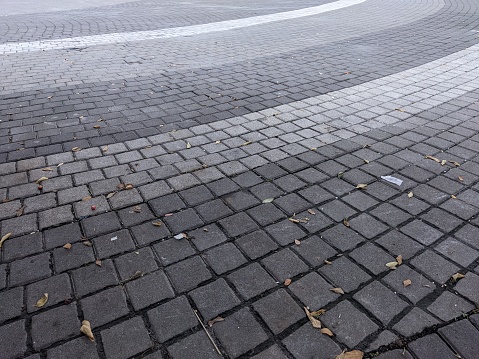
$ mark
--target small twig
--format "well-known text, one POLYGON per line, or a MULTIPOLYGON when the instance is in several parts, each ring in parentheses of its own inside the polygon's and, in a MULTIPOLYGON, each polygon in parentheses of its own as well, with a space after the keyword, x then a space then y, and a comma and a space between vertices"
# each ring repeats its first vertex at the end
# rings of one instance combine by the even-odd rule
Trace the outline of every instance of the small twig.
POLYGON ((199 322, 206 333, 211 342, 214 346, 217 352, 222 356, 222 354, 220 350, 219 349, 211 336, 207 330, 205 326, 201 320, 196 310, 193 310, 199 322))

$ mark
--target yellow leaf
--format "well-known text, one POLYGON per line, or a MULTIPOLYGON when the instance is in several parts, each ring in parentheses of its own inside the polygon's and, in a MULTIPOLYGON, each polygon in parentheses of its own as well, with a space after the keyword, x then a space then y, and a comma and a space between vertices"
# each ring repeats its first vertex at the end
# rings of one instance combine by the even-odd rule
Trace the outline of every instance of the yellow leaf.
POLYGON ((300 220, 292 218, 288 218, 290 219, 288 220, 294 223, 300 223, 300 220))
POLYGON ((394 261, 392 262, 390 262, 386 263, 386 266, 392 270, 396 269, 396 268, 398 264, 398 262, 394 261))
POLYGON ((332 337, 334 336, 333 332, 329 329, 327 328, 323 328, 319 331, 321 331, 321 333, 329 336, 332 337))
POLYGON ((459 175, 458 180, 462 182, 463 180, 464 182, 464 179, 461 175, 460 177, 459 175))
POLYGON ((438 163, 442 162, 437 158, 429 155, 428 155, 424 157, 427 159, 430 159, 438 163))
POLYGON ((457 199, 457 198, 455 195, 451 195, 452 200, 453 199, 457 199))
POLYGON ((107 152, 109 148, 109 146, 104 146, 102 147, 101 148, 102 153, 103 152, 107 152))
POLYGON ((448 161, 451 163, 455 166, 457 167, 461 166, 459 165, 461 164, 455 161, 448 161))
POLYGON ((53 169, 49 167, 45 168, 43 168, 42 171, 49 172, 53 171, 53 169))
POLYGON ((246 146, 252 143, 251 141, 246 141, 248 142, 244 142, 241 146, 246 146))
POLYGON ((90 340, 91 341, 95 341, 91 328, 90 322, 88 320, 84 320, 83 319, 82 324, 80 329, 81 333, 85 334, 90 340))
POLYGON ((48 299, 49 298, 48 293, 44 293, 44 295, 36 302, 35 307, 41 308, 42 307, 47 303, 48 299))
POLYGON ((412 281, 409 279, 407 279, 403 281, 404 288, 405 287, 407 287, 412 284, 412 281))
POLYGON ((414 196, 413 192, 409 192, 407 196, 409 197, 407 198, 412 198, 414 196))
POLYGON ((299 246, 301 243, 301 241, 296 239, 294 242, 295 244, 299 246))
POLYGON ((87 197, 82 198, 82 201, 87 201, 93 198, 91 196, 87 196, 87 197))
POLYGON ((304 307, 305 312, 312 325, 314 328, 321 329, 322 325, 320 321, 311 314, 307 307, 304 307))
POLYGON ((327 312, 326 311, 325 309, 319 309, 319 310, 311 312, 311 315, 315 316, 313 317, 318 317, 327 312))
POLYGON ((447 163, 447 160, 442 160, 441 163, 442 167, 443 166, 447 163))
POLYGON ((331 291, 337 294, 341 294, 341 295, 345 294, 345 293, 342 288, 336 287, 338 288, 330 288, 330 292, 331 291))
POLYGON ((12 232, 10 232, 6 234, 0 239, 0 248, 1 248, 3 244, 12 234, 12 232))
POLYGON ((42 181, 49 180, 47 179, 49 178, 44 176, 40 178, 34 183, 38 184, 42 182, 42 181))
POLYGON ((82 149, 79 147, 73 147, 71 151, 74 152, 80 151, 82 149))
POLYGON ((335 357, 335 359, 361 359, 364 357, 364 353, 362 351, 356 350, 352 350, 354 351, 346 352, 344 351, 340 354, 335 357))
POLYGON ((188 149, 189 149, 193 146, 188 142, 187 142, 186 147, 188 149))
POLYGON ((265 199, 261 202, 264 203, 269 203, 273 202, 274 198, 268 198, 266 199, 265 199))
POLYGON ((209 327, 213 326, 215 323, 220 322, 226 320, 222 317, 219 316, 213 319, 208 321, 208 323, 209 327))
POLYGON ((124 188, 127 190, 133 189, 135 187, 131 184, 126 184, 124 188))
POLYGON ((285 286, 289 286, 292 282, 293 281, 289 278, 285 280, 284 283, 285 286))
POLYGON ((220 144, 221 142, 222 141, 219 140, 215 141, 215 144, 220 144))
POLYGON ((106 198, 108 199, 114 196, 117 192, 115 191, 116 192, 112 192, 108 194, 107 194, 106 198))
POLYGON ((62 247, 68 250, 70 250, 72 246, 70 243, 67 243, 62 247))
POLYGON ((367 185, 368 184, 358 184, 356 187, 356 189, 366 189, 367 185))
POLYGON ((396 258, 396 260, 399 266, 400 265, 401 265, 403 261, 403 259, 402 255, 398 255, 396 258))
POLYGON ((455 273, 452 277, 453 281, 458 281, 458 280, 463 278, 466 276, 463 274, 459 273, 455 273))
POLYGON ((156 222, 152 222, 153 226, 157 226, 158 227, 162 226, 162 222, 160 221, 154 221, 156 222))

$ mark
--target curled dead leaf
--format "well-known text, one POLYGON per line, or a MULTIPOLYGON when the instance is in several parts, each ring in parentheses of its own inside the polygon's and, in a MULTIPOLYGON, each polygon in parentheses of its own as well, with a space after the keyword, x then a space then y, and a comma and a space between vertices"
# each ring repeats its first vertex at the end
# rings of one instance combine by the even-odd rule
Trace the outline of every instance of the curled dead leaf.
POLYGON ((16 216, 18 217, 22 215, 23 215, 25 207, 25 205, 22 206, 18 209, 16 211, 16 216))
POLYGON ((464 181, 464 178, 462 176, 458 176, 458 180, 462 182, 464 181))
POLYGON ((403 281, 404 288, 405 287, 407 287, 411 285, 412 283, 413 282, 409 279, 407 279, 403 281))
POLYGON ((98 129, 102 127, 99 125, 94 125, 93 127, 94 129, 98 129))
POLYGON ((334 292, 334 293, 342 295, 345 294, 345 293, 342 288, 338 287, 334 288, 330 288, 330 291, 334 292))
POLYGON ((53 171, 53 169, 49 167, 45 168, 43 168, 42 171, 49 172, 53 171))
POLYGON ((297 239, 294 241, 295 244, 299 246, 301 243, 301 241, 297 239))
POLYGON ((95 262, 96 265, 101 267, 102 265, 102 261, 99 259, 98 258, 95 262))
POLYGON ((327 328, 323 328, 320 330, 322 334, 328 335, 329 337, 333 337, 334 335, 332 331, 329 329, 327 328))
POLYGON ((324 260, 324 263, 330 265, 332 264, 332 262, 327 260, 324 260))
POLYGON ((193 146, 188 142, 187 142, 186 147, 188 149, 189 149, 193 146))
POLYGON ((465 275, 460 273, 456 273, 453 275, 452 276, 453 281, 459 281, 457 280, 461 279, 465 277, 465 275))
POLYGON ((48 293, 44 293, 44 295, 38 300, 34 306, 40 308, 44 306, 47 302, 49 297, 48 293))
POLYGON ((273 202, 274 198, 268 198, 266 199, 265 199, 261 202, 263 203, 266 204, 264 203, 269 203, 273 202))
POLYGON ((37 180, 36 181, 35 183, 38 184, 46 180, 48 180, 48 177, 43 176, 37 180))
POLYGON ((87 196, 83 198, 82 197, 82 201, 87 201, 93 198, 91 196, 87 196))
POLYGON ((386 263, 386 265, 389 269, 394 270, 395 270, 398 264, 398 262, 394 261, 392 262, 390 262, 386 263))
POLYGON ((442 160, 441 163, 442 167, 443 166, 447 163, 447 160, 442 160))
POLYGON ((289 222, 290 221, 294 223, 299 223, 301 222, 297 219, 293 218, 289 218, 289 222))
POLYGON ((403 263, 403 259, 402 255, 398 255, 396 258, 396 260, 399 266, 400 265, 403 263))
POLYGON ((71 243, 65 243, 67 244, 63 245, 63 248, 69 250, 71 249, 72 245, 71 243))
POLYGON ((73 147, 71 151, 74 152, 80 151, 82 149, 79 147, 73 147))
POLYGON ((220 144, 221 142, 222 141, 219 140, 215 141, 215 144, 220 144))
POLYGON ((451 195, 452 200, 453 199, 457 199, 457 198, 455 195, 451 195))
POLYGON ((108 199, 114 196, 117 192, 115 190, 114 192, 108 193, 106 197, 108 199))
POLYGON ((289 278, 285 280, 284 283, 285 286, 289 286, 292 282, 293 281, 289 278))
POLYGON ((83 243, 82 244, 88 247, 92 247, 93 245, 90 241, 86 240, 81 242, 83 243))
POLYGON ((412 191, 410 192, 409 192, 407 196, 409 197, 407 198, 412 198, 414 195, 412 191))
POLYGON ((126 184, 124 188, 127 190, 133 189, 135 187, 131 184, 126 184))
POLYGON ((311 312, 311 315, 315 316, 313 317, 318 317, 327 312, 326 311, 325 309, 319 309, 319 310, 311 312))
POLYGON ((162 226, 162 222, 160 221, 155 221, 151 223, 154 224, 152 225, 158 227, 162 226))
POLYGON ((222 317, 219 316, 215 318, 208 321, 209 328, 210 327, 212 327, 215 323, 220 322, 226 320, 222 317))
POLYGON ((95 341, 91 328, 90 322, 88 320, 84 320, 83 319, 82 324, 80 329, 81 333, 85 334, 90 340, 91 341, 95 341))
POLYGON ((457 167, 461 166, 459 165, 461 164, 455 161, 448 161, 451 163, 455 166, 457 167))
POLYGON ((310 311, 309 311, 307 307, 304 307, 304 310, 313 327, 319 329, 321 329, 322 325, 320 321, 312 315, 310 311))
POLYGON ((246 146, 252 143, 251 141, 246 141, 248 142, 244 142, 241 146, 246 146))
POLYGON ((308 209, 307 212, 312 215, 316 215, 316 212, 314 210, 310 209, 308 209))
POLYGON ((343 177, 344 173, 345 172, 338 172, 337 177, 339 179, 341 179, 343 177))
POLYGON ((103 152, 107 152, 109 148, 109 146, 104 146, 102 147, 101 148, 102 153, 103 152))
POLYGON ((438 163, 442 162, 437 158, 429 155, 425 156, 426 159, 429 159, 434 161, 438 163))
POLYGON ((343 222, 344 226, 349 227, 350 227, 350 222, 349 224, 348 218, 344 218, 346 219, 343 219, 343 222))
POLYGON ((142 211, 142 210, 141 206, 136 206, 133 208, 133 212, 137 213, 141 213, 142 211))
POLYGON ((370 161, 366 159, 362 160, 365 162, 363 163, 369 164, 370 162, 370 161))
POLYGON ((348 352, 344 351, 340 354, 335 357, 335 359, 361 359, 364 357, 364 353, 362 351, 356 350, 355 350, 348 352))
POLYGON ((359 184, 355 187, 358 189, 365 189, 367 188, 367 184, 359 184))
POLYGON ((0 240, 0 248, 1 248, 3 244, 12 234, 12 232, 8 232, 10 233, 6 233, 0 240))

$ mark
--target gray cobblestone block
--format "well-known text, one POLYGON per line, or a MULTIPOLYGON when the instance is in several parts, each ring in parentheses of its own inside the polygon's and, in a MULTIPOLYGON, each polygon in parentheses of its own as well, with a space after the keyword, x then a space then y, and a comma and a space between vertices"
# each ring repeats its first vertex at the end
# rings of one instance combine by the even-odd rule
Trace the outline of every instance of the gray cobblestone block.
POLYGON ((468 320, 461 320, 439 329, 439 333, 448 344, 460 355, 464 358, 472 358, 477 355, 479 348, 479 332, 468 320))
POLYGON ((228 277, 229 280, 244 299, 248 300, 276 286, 275 280, 257 263, 253 263, 232 273, 228 277))
POLYGON ((395 257, 393 257, 389 254, 377 246, 370 243, 368 243, 363 246, 358 248, 351 252, 349 256, 357 262, 365 267, 374 274, 377 275, 382 272, 389 271, 389 268, 385 265, 387 263, 395 261, 395 257), (372 262, 371 258, 375 258, 372 262))
POLYGON ((203 219, 207 223, 214 222, 223 217, 233 214, 232 210, 227 207, 220 198, 195 207, 195 209, 203 219))
POLYGON ((27 184, 21 185, 8 188, 8 198, 11 200, 15 199, 28 197, 36 195, 42 192, 38 189, 38 185, 34 183, 29 183, 27 184))
POLYGON ((329 289, 332 288, 331 284, 325 281, 319 274, 313 272, 292 283, 289 288, 301 301, 306 306, 314 310, 319 309, 338 298, 337 294, 330 291, 329 289))
POLYGON ((175 289, 180 293, 186 291, 193 289, 203 282, 211 278, 211 274, 202 259, 199 256, 195 256, 174 264, 167 267, 166 271, 175 289))
POLYGON ((277 249, 278 245, 264 232, 259 230, 247 235, 243 236, 236 240, 236 244, 245 252, 248 257, 254 260, 267 254, 277 249))
POLYGON ((227 195, 223 198, 227 204, 237 211, 241 211, 248 208, 260 203, 261 202, 249 193, 245 191, 239 191, 234 193, 227 195))
POLYGON ((101 171, 99 170, 93 170, 91 171, 85 171, 78 173, 73 174, 73 178, 76 185, 90 184, 91 185, 95 184, 95 186, 97 185, 95 181, 100 181, 105 179, 105 177, 101 171))
POLYGON ((111 193, 118 190, 117 186, 121 183, 120 182, 117 178, 113 178, 111 179, 107 179, 89 183, 90 189, 93 196, 97 196, 103 194, 111 193))
POLYGON ((49 253, 43 253, 38 255, 26 258, 11 262, 10 267, 10 271, 9 282, 10 286, 22 285, 45 278, 51 275, 51 271, 49 266, 50 258, 49 253))
POLYGON ((127 305, 126 296, 123 288, 119 287, 114 287, 100 292, 92 296, 86 297, 80 301, 84 317, 89 320, 93 329, 111 322, 129 314, 129 310, 127 305))
POLYGON ((25 320, 20 320, 0 327, 0 346, 2 349, 2 355, 7 359, 13 359, 21 356, 27 349, 27 333, 25 329, 25 320))
POLYGON ((190 241, 184 240, 171 239, 160 242, 153 247, 162 265, 166 266, 184 259, 195 254, 197 254, 189 242, 190 241))
POLYGON ((316 236, 312 236, 306 240, 302 240, 299 245, 295 246, 294 250, 312 266, 315 267, 323 263, 327 259, 335 255, 336 251, 323 240, 316 236))
POLYGON ((88 238, 100 235, 121 229, 121 225, 115 212, 110 212, 106 213, 87 218, 81 221, 83 231, 88 238))
POLYGON ((80 266, 86 264, 93 262, 95 258, 92 248, 84 245, 83 243, 74 243, 71 248, 72 249, 58 248, 54 249, 53 254, 53 266, 56 273, 60 273, 80 266))
POLYGON ((156 145, 156 146, 147 147, 142 149, 140 149, 140 152, 144 158, 150 158, 160 156, 166 154, 166 153, 165 149, 161 146, 160 145, 156 145))
POLYGON ((6 264, 2 264, 1 266, 0 264, 0 290, 5 288, 7 284, 6 285, 7 280, 7 276, 6 269, 7 271, 7 266, 6 264))
POLYGON ((134 237, 136 242, 140 245, 148 244, 157 240, 165 238, 171 235, 167 227, 163 224, 159 227, 154 225, 150 222, 148 222, 131 228, 134 237))
POLYGON ((213 330, 215 334, 230 357, 237 357, 247 352, 267 340, 267 336, 248 308, 243 308, 237 312, 226 317, 224 321, 215 324, 213 330))
POLYGON ((164 180, 164 179, 172 177, 180 173, 179 172, 174 166, 170 165, 162 165, 162 166, 148 170, 148 173, 156 180, 164 180))
POLYGON ((46 248, 49 249, 56 247, 62 246, 67 243, 74 243, 80 241, 82 236, 78 222, 65 225, 50 229, 44 231, 45 245, 46 248))
POLYGON ((133 187, 133 189, 124 190, 120 191, 113 196, 109 199, 112 209, 117 209, 126 207, 134 205, 143 202, 143 200, 137 189, 133 187))
POLYGON ((465 278, 461 279, 456 285, 454 289, 465 297, 471 301, 475 303, 479 303, 479 276, 471 272, 467 273, 465 278))
POLYGON ((334 357, 337 353, 341 353, 341 349, 333 340, 326 336, 321 334, 320 332, 312 327, 310 323, 306 323, 283 340, 283 343, 289 351, 293 354, 295 358, 302 358, 313 357, 319 353, 320 353, 326 357, 334 357))
POLYGON ((122 210, 118 211, 118 214, 122 223, 125 227, 130 227, 149 220, 153 220, 155 217, 153 213, 146 204, 142 203, 142 204, 132 207, 126 208, 122 210))
POLYGON ((445 358, 451 359, 456 358, 455 353, 451 351, 444 341, 443 342, 437 334, 432 334, 416 340, 412 342, 408 345, 413 354, 422 359, 426 359, 445 358))
POLYGON ((173 359, 177 359, 193 357, 200 359, 217 359, 222 358, 217 352, 211 342, 207 336, 204 332, 200 331, 193 334, 173 344, 168 347, 168 351, 173 359))
POLYGON ((5 175, 0 176, 0 188, 12 187, 19 184, 24 184, 28 182, 28 180, 26 172, 19 172, 21 173, 16 173, 5 175))
POLYGON ((3 261, 7 262, 41 252, 43 249, 42 235, 39 231, 35 233, 26 235, 19 237, 14 240, 6 241, 3 245, 3 261))
POLYGON ((127 283, 125 286, 128 293, 134 309, 138 311, 151 305, 162 301, 168 298, 174 298, 175 295, 171 286, 164 272, 160 270, 144 276, 127 283))
MULTIPOLYGON (((67 175, 74 174, 82 172, 87 172, 88 170, 88 166, 86 161, 75 161, 77 162, 66 163, 59 167, 58 168, 59 171, 62 176, 67 175)), ((75 180, 75 175, 74 178, 75 180)))
POLYGON ((449 292, 444 292, 430 305, 427 308, 427 310, 439 318, 444 321, 448 321, 472 310, 474 306, 460 297, 456 295, 449 292))
POLYGON ((81 200, 86 197, 90 196, 90 194, 87 187, 83 185, 84 186, 74 187, 67 189, 58 191, 57 195, 58 197, 58 201, 59 205, 60 205, 77 201, 81 200))
POLYGON ((68 176, 64 176, 52 178, 42 182, 43 190, 43 192, 59 191, 60 190, 72 187, 73 186, 71 177, 69 174, 68 176))
POLYGON ((135 245, 128 231, 129 230, 120 230, 122 231, 114 232, 110 233, 93 239, 94 246, 99 258, 107 258, 112 256, 118 254, 133 250, 135 247, 135 245))
POLYGON ((26 287, 25 295, 26 297, 26 309, 28 313, 37 312, 35 311, 43 310, 35 306, 38 300, 46 293, 49 295, 48 300, 42 308, 46 308, 71 300, 72 296, 72 290, 69 277, 67 274, 60 274, 31 284, 26 287))
POLYGON ((45 194, 32 197, 26 198, 24 201, 25 208, 24 211, 26 214, 34 212, 48 209, 56 206, 57 204, 56 197, 56 193, 49 193, 45 194))
POLYGON ((14 162, 7 162, 9 163, 4 163, 0 164, 0 173, 2 176, 8 174, 10 174, 16 172, 16 163, 14 162))
POLYGON ((109 156, 105 156, 94 158, 89 159, 88 162, 89 166, 93 169, 100 169, 104 168, 118 165, 117 161, 113 155, 107 155, 109 156))
POLYGON ((72 205, 65 205, 67 206, 58 207, 41 212, 38 214, 39 224, 39 228, 43 229, 74 221, 74 217, 72 213, 72 205))
POLYGON ((436 229, 420 220, 415 220, 409 223, 401 228, 400 230, 407 235, 419 242, 425 245, 429 245, 433 243, 439 239, 442 235, 442 233, 436 229))
POLYGON ((72 152, 65 152, 63 153, 55 154, 47 156, 47 162, 48 166, 57 165, 61 163, 64 163, 73 162, 74 160, 72 152))
POLYGON ((2 203, 0 205, 0 220, 2 220, 8 218, 14 217, 16 216, 16 212, 21 206, 21 204, 19 200, 15 200, 17 201, 13 201, 2 203))
POLYGON ((74 152, 74 155, 76 159, 80 160, 89 159, 102 156, 102 154, 99 148, 97 147, 91 147, 93 148, 81 149, 80 151, 74 152))
POLYGON ((168 194, 172 192, 171 188, 169 187, 165 181, 155 181, 155 182, 140 186, 138 189, 140 192, 142 196, 145 201, 148 201, 154 198, 160 197, 168 194))
POLYGON ((103 169, 103 172, 107 178, 112 178, 127 175, 132 173, 132 171, 128 164, 121 164, 123 165, 119 165, 106 168, 103 169))
POLYGON ((171 230, 173 234, 177 234, 186 231, 202 226, 204 224, 197 214, 194 210, 190 208, 176 213, 171 216, 165 218, 164 220, 171 230))
POLYGON ((459 271, 459 267, 456 266, 447 260, 430 250, 426 250, 418 256, 412 259, 410 263, 419 271, 426 275, 428 277, 441 284, 446 282, 452 275, 459 271))
POLYGON ((425 328, 429 328, 440 323, 439 321, 430 315, 415 306, 411 311, 400 320, 393 328, 395 330, 405 337, 410 337, 415 334, 422 332, 425 328))
POLYGON ((160 197, 150 201, 149 203, 156 215, 161 216, 170 213, 175 212, 186 207, 184 203, 181 199, 177 194, 172 194, 160 197))
POLYGON ((0 324, 10 319, 20 316, 22 312, 23 302, 23 287, 17 287, 6 291, 0 292, 0 324))
POLYGON ((62 306, 36 315, 32 317, 32 330, 31 328, 33 346, 37 350, 44 348, 58 341, 70 338, 76 335, 81 325, 77 315, 76 302, 68 305, 62 306))
POLYGON ((134 151, 125 152, 118 154, 115 155, 115 156, 119 164, 129 163, 143 159, 142 155, 137 151, 136 150, 134 151))
POLYGON ((287 249, 283 249, 265 258, 261 261, 266 268, 279 282, 283 282, 287 279, 295 276, 308 270, 308 266, 297 257, 291 250, 287 249))
POLYGON ((48 350, 47 353, 48 359, 61 359, 66 357, 70 358, 87 359, 99 359, 99 357, 95 345, 91 345, 91 343, 88 339, 84 337, 80 337, 80 338, 67 342, 57 347, 48 350))
POLYGON ((142 172, 138 172, 123 176, 120 177, 120 178, 122 182, 127 184, 131 184, 136 187, 149 183, 153 181, 149 174, 145 171, 140 171, 142 172))
POLYGON ((114 262, 119 274, 121 279, 124 280, 130 278, 137 272, 148 273, 154 271, 158 268, 155 257, 151 249, 147 247, 148 248, 142 248, 138 250, 121 256, 115 259, 114 262))
POLYGON ((37 223, 37 214, 29 214, 27 215, 21 215, 23 216, 4 220, 2 222, 2 231, 1 233, 2 237, 8 233, 12 233, 12 237, 14 237, 29 233, 34 232, 38 230, 37 223))
POLYGON ((462 267, 467 267, 479 257, 479 252, 464 244, 458 241, 453 238, 448 238, 443 241, 434 248, 437 252, 442 253, 444 256, 458 264, 462 267))
POLYGON ((180 191, 200 184, 200 182, 191 174, 184 174, 179 176, 178 176, 167 179, 168 184, 176 191, 180 191))
POLYGON ((279 359, 287 359, 287 357, 281 350, 278 345, 277 346, 276 344, 256 355, 251 358, 254 359, 274 359, 272 358, 279 359))
POLYGON ((95 197, 88 200, 83 201, 75 203, 73 205, 74 210, 76 218, 80 219, 85 217, 102 213, 110 211, 110 207, 108 202, 104 196, 98 196, 100 197, 95 197))
POLYGON ((259 229, 257 225, 247 214, 243 213, 239 213, 226 218, 219 221, 220 224, 225 230, 229 236, 234 237, 259 229))
POLYGON ((246 263, 247 262, 245 258, 237 248, 231 243, 226 243, 226 244, 216 247, 205 252, 203 256, 213 270, 219 275, 234 269, 246 263))
POLYGON ((126 321, 116 325, 108 329, 101 331, 101 336, 106 356, 108 357, 120 359, 125 359, 143 352, 150 348, 152 345, 148 331, 141 317, 135 317, 126 321))
POLYGON ((95 264, 92 264, 78 269, 72 272, 72 276, 75 287, 75 292, 77 297, 82 297, 87 294, 106 288, 106 287, 118 284, 118 279, 112 260, 103 260, 101 267, 95 264))
POLYGON ((415 255, 419 251, 425 247, 396 230, 393 230, 382 236, 375 242, 380 245, 388 251, 392 255, 397 257, 400 253, 403 257, 403 259, 409 259, 415 255))
POLYGON ((221 243, 225 242, 227 239, 223 232, 219 229, 217 225, 213 224, 192 231, 188 233, 191 241, 199 251, 202 251, 209 248, 221 243))
POLYGON ((324 266, 318 271, 323 275, 332 283, 334 287, 341 287, 346 292, 350 292, 358 288, 363 283, 369 280, 371 277, 351 261, 345 257, 341 257, 334 260, 331 265, 324 266))

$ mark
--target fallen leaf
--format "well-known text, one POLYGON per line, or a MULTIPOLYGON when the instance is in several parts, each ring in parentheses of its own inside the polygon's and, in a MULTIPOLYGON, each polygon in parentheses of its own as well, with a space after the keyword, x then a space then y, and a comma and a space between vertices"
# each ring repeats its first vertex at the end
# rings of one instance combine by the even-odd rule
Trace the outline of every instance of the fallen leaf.
POLYGON ((57 166, 57 168, 63 165, 65 163, 61 162, 63 163, 59 163, 57 166))
POLYGON ((49 293, 44 293, 44 295, 38 300, 34 306, 40 308, 44 306, 47 302, 49 297, 48 294, 49 293))
POLYGON ((180 240, 184 238, 187 238, 187 235, 184 233, 180 233, 174 236, 174 238, 178 240, 180 240))
POLYGON ((464 179, 461 175, 460 177, 459 175, 458 180, 462 182, 463 180, 464 182, 464 179))
POLYGON ((252 143, 251 141, 246 141, 248 142, 244 142, 241 146, 246 146, 252 143))
POLYGON ((43 168, 42 171, 49 172, 53 171, 53 169, 49 167, 45 168, 43 168))
POLYGON ((327 328, 323 328, 319 331, 321 331, 321 333, 329 336, 332 337, 334 336, 333 332, 329 329, 327 328))
POLYGON ((396 260, 399 266, 400 265, 401 265, 403 261, 403 259, 402 255, 398 255, 396 258, 396 260))
POLYGON ((110 240, 112 241, 116 241, 118 238, 118 236, 114 236, 113 238, 112 236, 110 240))
POLYGON ((80 330, 80 332, 86 335, 90 340, 91 341, 95 341, 91 328, 90 322, 87 320, 83 320, 82 323, 80 330))
POLYGON ((43 181, 48 180, 48 177, 42 176, 44 177, 42 177, 35 181, 37 182, 34 183, 38 184, 42 182, 43 181))
POLYGON ((102 265, 102 261, 99 259, 98 258, 95 262, 96 265, 101 267, 102 265))
POLYGON ((107 152, 109 148, 109 146, 104 146, 102 147, 101 148, 102 153, 103 152, 107 152))
POLYGON ((364 353, 362 351, 356 350, 355 350, 348 352, 344 351, 340 354, 335 357, 335 359, 361 359, 364 357, 364 353))
POLYGON ((458 281, 458 280, 463 278, 466 276, 463 274, 459 273, 455 273, 452 277, 453 281, 458 281))
POLYGON ((215 323, 220 322, 226 320, 222 317, 219 316, 213 319, 208 321, 209 328, 210 327, 212 327, 215 323))
POLYGON ((98 129, 102 127, 99 125, 94 125, 93 127, 94 129, 98 129))
POLYGON ((437 158, 429 155, 428 155, 424 157, 427 159, 430 159, 438 163, 442 162, 437 158))
POLYGON ((93 198, 91 196, 87 196, 87 197, 82 198, 82 201, 87 201, 93 198))
POLYGON ((222 141, 219 140, 215 141, 215 144, 220 144, 221 142, 222 141))
POLYGON ((70 243, 67 243, 62 247, 68 250, 70 250, 72 246, 70 243))
POLYGON ((297 239, 294 241, 295 244, 299 246, 301 243, 301 241, 297 239))
POLYGON ((307 307, 304 307, 305 312, 312 325, 314 328, 321 329, 322 325, 320 321, 311 314, 307 307))
POLYGON ((407 279, 403 281, 404 288, 405 287, 407 287, 412 284, 412 281, 409 279, 407 279))
POLYGON ((343 222, 344 226, 349 227, 350 227, 350 222, 349 224, 348 218, 344 218, 346 219, 343 219, 343 222))
POLYGON ((0 248, 1 248, 3 244, 12 234, 12 232, 10 232, 6 234, 0 239, 0 248))
POLYGON ((365 162, 363 163, 369 164, 370 162, 370 161, 366 159, 362 160, 365 162))
POLYGON ((457 198, 455 195, 451 195, 452 200, 453 199, 457 199, 457 198))
POLYGON ((390 262, 386 263, 386 265, 389 269, 394 270, 395 270, 398 264, 398 262, 394 261, 392 262, 390 262))
POLYGON ((73 152, 76 152, 81 150, 81 148, 79 147, 74 147, 70 150, 73 152))
POLYGON ((54 96, 48 96, 47 99, 50 99, 54 96))
POLYGON ((142 211, 142 210, 141 206, 136 206, 133 208, 133 212, 137 213, 141 213, 142 211))
POLYGON ((116 192, 112 192, 108 194, 107 194, 106 198, 108 199, 114 196, 117 192, 115 191, 116 192))
POLYGON ((25 205, 22 206, 18 209, 16 211, 16 216, 18 217, 22 215, 23 215, 25 207, 25 205))
POLYGON ((116 187, 121 190, 125 188, 125 184, 120 183, 120 185, 119 183, 116 187))
POLYGON ((86 240, 81 242, 83 243, 82 244, 88 247, 92 247, 93 245, 90 241, 86 240))
POLYGON ((163 216, 166 217, 173 216, 173 214, 172 213, 168 213, 163 216))
POLYGON ((312 215, 316 215, 316 212, 314 210, 310 209, 308 209, 307 212, 312 215))
POLYGON ((126 184, 125 187, 126 190, 129 190, 134 188, 135 187, 131 184, 126 184))
POLYGON ((313 317, 318 317, 327 312, 326 311, 325 309, 319 309, 319 310, 311 312, 311 315, 315 316, 313 317))
POLYGON ((289 278, 285 280, 284 283, 285 286, 289 286, 292 282, 293 281, 289 278))
POLYGON ((455 161, 448 161, 451 163, 455 166, 457 167, 461 166, 459 165, 461 164, 455 161))
POLYGON ((265 199, 261 202, 264 203, 269 203, 273 202, 274 198, 268 198, 266 199, 265 199))
POLYGON ((332 264, 332 262, 327 260, 324 260, 324 263, 330 265, 332 264))
POLYGON ((301 222, 297 219, 291 218, 289 218, 289 222, 290 221, 294 223, 299 223, 301 222))
POLYGON ((400 108, 395 108, 395 110, 400 112, 404 112, 406 111, 400 108))
POLYGON ((311 151, 315 151, 318 149, 314 147, 315 148, 310 148, 311 151))
POLYGON ((162 226, 162 222, 160 221, 154 221, 156 222, 152 222, 153 226, 157 226, 158 227, 162 226))
POLYGON ((443 166, 447 163, 447 160, 442 160, 441 163, 442 167, 443 166))
POLYGON ((331 291, 335 293, 340 294, 342 295, 345 294, 345 293, 342 288, 338 287, 336 288, 330 288, 330 292, 331 291))
POLYGON ((407 196, 409 197, 407 198, 412 198, 414 196, 413 192, 409 192, 407 196))
POLYGON ((189 149, 193 146, 188 142, 187 142, 186 147, 188 149, 189 149))
POLYGON ((338 172, 337 177, 339 179, 341 179, 343 177, 344 173, 345 172, 338 172))
POLYGON ((358 189, 365 189, 367 188, 367 184, 359 184, 355 187, 358 189))

